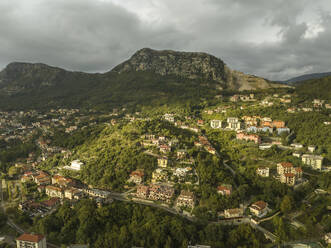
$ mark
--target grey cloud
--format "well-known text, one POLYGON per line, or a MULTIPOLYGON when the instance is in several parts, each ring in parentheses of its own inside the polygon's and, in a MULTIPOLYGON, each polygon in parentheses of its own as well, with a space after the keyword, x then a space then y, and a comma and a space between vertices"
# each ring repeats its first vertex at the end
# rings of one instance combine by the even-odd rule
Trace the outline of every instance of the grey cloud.
POLYGON ((5 0, 0 2, 0 67, 4 67, 8 62, 19 61, 41 62, 73 70, 92 71, 106 71, 129 57, 138 49, 145 47, 191 51, 205 51, 223 59, 231 68, 273 79, 284 79, 304 73, 331 71, 331 43, 331 20, 330 15, 331 5, 328 1, 320 0, 311 3, 307 0, 275 0, 271 1, 259 0, 205 0, 193 2, 186 0, 146 0, 139 2, 153 11, 153 21, 147 22, 141 18, 134 7, 129 8, 136 1, 128 0, 125 6, 116 5, 110 1, 88 0, 59 0, 55 1, 45 0, 5 0), (309 28, 310 13, 318 15, 324 30, 315 37, 307 39, 305 34, 309 28))

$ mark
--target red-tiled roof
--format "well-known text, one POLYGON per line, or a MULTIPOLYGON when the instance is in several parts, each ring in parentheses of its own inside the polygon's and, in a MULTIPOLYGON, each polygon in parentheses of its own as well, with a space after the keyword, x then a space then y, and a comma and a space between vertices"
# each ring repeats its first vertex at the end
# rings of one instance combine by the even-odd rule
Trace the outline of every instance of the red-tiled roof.
POLYGON ((32 234, 25 233, 23 234, 17 238, 17 240, 22 241, 34 242, 37 243, 43 239, 44 237, 43 235, 37 234, 36 235, 32 234))
POLYGON ((52 198, 48 200, 42 202, 42 204, 46 206, 51 207, 55 206, 59 201, 61 199, 54 197, 56 198, 52 198))
POLYGON ((231 190, 231 187, 229 186, 224 185, 220 185, 219 187, 218 185, 218 189, 217 187, 218 191, 228 190, 231 190))
POLYGON ((50 185, 46 186, 46 189, 57 191, 62 191, 62 189, 61 188, 50 185))
POLYGON ((283 167, 293 167, 293 164, 288 162, 282 162, 281 165, 283 167))
POLYGON ((140 170, 136 170, 136 171, 131 172, 130 176, 134 176, 143 177, 144 176, 144 172, 140 170))
POLYGON ((257 209, 262 210, 265 208, 266 208, 267 204, 266 202, 262 201, 258 201, 252 204, 252 207, 256 207, 257 209))

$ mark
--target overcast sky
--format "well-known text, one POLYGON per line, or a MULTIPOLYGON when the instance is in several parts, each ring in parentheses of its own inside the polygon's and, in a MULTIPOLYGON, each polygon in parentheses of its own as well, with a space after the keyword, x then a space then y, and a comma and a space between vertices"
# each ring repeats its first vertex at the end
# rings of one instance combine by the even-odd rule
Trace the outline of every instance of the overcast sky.
POLYGON ((198 51, 210 53, 220 58, 233 69, 275 80, 280 80, 307 73, 331 71, 331 0, 325 0, 160 0, 0 0, 0 69, 12 61, 40 62, 72 70, 91 72, 100 72, 107 71, 128 58, 137 50, 144 47, 185 51, 198 51))

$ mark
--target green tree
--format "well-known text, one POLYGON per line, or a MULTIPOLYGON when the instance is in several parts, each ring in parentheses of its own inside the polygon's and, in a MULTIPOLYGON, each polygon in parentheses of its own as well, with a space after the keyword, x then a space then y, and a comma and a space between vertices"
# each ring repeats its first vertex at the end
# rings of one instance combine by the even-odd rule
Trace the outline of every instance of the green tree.
POLYGON ((281 203, 280 208, 281 212, 285 214, 285 215, 289 214, 289 213, 292 209, 292 199, 287 195, 285 195, 281 203))

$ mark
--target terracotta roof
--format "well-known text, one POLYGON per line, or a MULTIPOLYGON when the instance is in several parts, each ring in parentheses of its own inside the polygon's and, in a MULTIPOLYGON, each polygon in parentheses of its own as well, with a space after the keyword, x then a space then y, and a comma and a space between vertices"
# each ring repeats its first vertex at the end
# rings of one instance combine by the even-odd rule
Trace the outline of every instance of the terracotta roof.
POLYGON ((32 234, 25 233, 23 234, 16 239, 20 241, 25 241, 37 243, 43 239, 44 237, 43 235, 37 234, 36 235, 32 234))
POLYGON ((293 164, 288 162, 282 162, 281 165, 283 167, 293 167, 293 164))
POLYGON ((263 210, 265 207, 266 209, 267 203, 263 201, 258 201, 254 203, 253 202, 252 207, 258 208, 256 209, 260 210, 263 210))
POLYGON ((34 178, 38 180, 39 179, 49 178, 48 177, 48 176, 43 174, 40 174, 34 178))
POLYGON ((219 185, 217 189, 219 190, 217 191, 230 190, 233 188, 230 186, 224 185, 220 185, 220 187, 219 185))
POLYGON ((298 167, 295 168, 296 172, 302 172, 302 168, 298 167))
POLYGON ((56 180, 62 179, 65 177, 58 175, 54 175, 52 178, 56 180))
POLYGON ((139 170, 138 170, 131 172, 130 176, 134 176, 143 177, 144 176, 144 172, 139 170))
POLYGON ((49 185, 45 187, 47 188, 45 189, 48 189, 58 191, 62 191, 62 189, 61 188, 50 185, 49 185))
POLYGON ((57 197, 53 198, 52 198, 48 200, 42 202, 42 204, 49 207, 53 207, 54 206, 59 202, 60 198, 55 198, 57 197))

